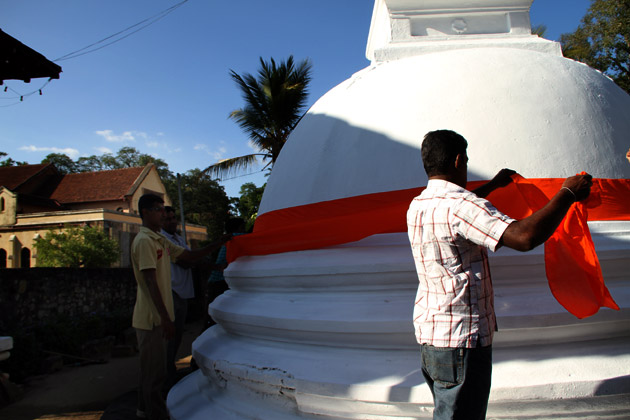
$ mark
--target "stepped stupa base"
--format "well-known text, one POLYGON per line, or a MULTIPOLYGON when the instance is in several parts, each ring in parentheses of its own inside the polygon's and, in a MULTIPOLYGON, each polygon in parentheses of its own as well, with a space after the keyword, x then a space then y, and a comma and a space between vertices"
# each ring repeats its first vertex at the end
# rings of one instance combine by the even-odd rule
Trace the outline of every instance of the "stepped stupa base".
MULTIPOLYGON (((420 371, 419 350, 350 349, 263 341, 229 335, 218 325, 205 332, 194 344, 193 352, 200 369, 177 384, 169 395, 168 404, 173 420, 219 418, 223 420, 242 419, 278 420, 291 419, 416 419, 431 418, 432 406, 431 396, 420 371)), ((488 419, 565 418, 628 418, 630 414, 630 375, 619 376, 621 366, 630 366, 630 337, 619 337, 614 339, 539 346, 499 347, 494 349, 493 383, 488 414, 488 419)))

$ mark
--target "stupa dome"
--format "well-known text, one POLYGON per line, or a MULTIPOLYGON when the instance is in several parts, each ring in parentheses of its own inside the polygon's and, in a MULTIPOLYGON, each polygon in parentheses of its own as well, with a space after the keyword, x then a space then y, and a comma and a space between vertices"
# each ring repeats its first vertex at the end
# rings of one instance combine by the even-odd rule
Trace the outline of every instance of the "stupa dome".
MULTIPOLYGON (((293 132, 272 169, 252 237, 273 242, 264 232, 291 230, 295 237, 316 236, 316 227, 306 230, 282 224, 274 215, 290 215, 301 222, 302 208, 328 223, 337 216, 322 212, 322 203, 337 212, 340 202, 360 202, 363 197, 332 201, 375 193, 388 197, 428 183, 421 161, 420 145, 425 132, 437 129, 453 129, 468 139, 469 180, 486 180, 506 166, 529 178, 563 178, 585 170, 598 178, 629 179, 630 167, 625 158, 630 130, 630 97, 601 73, 561 56, 559 45, 530 34, 529 11, 532 0, 376 0, 366 53, 373 63, 324 95, 311 108, 293 132)), ((193 343, 193 355, 200 369, 177 384, 167 397, 171 417, 178 420, 226 419, 430 419, 434 401, 421 373, 419 348, 413 333, 412 309, 418 281, 406 231, 378 231, 362 239, 268 254, 245 254, 231 263, 224 274, 231 289, 212 302, 208 312, 218 322, 193 343)), ((567 418, 567 412, 576 411, 580 417, 602 418, 627 412, 630 383, 630 286, 626 267, 630 248, 630 220, 611 219, 588 221, 606 283, 621 311, 604 308, 587 319, 576 319, 553 298, 546 280, 543 246, 525 254, 504 248, 490 256, 498 327, 493 344, 493 380, 488 416, 494 418, 567 418)), ((404 218, 404 211, 385 217, 377 206, 376 218, 404 218)), ((345 215, 356 219, 355 208, 342 207, 345 215)))
POLYGON ((469 142, 469 180, 489 179, 502 167, 509 167, 529 178, 563 178, 584 170, 599 178, 630 178, 630 166, 625 158, 630 130, 630 97, 607 77, 586 65, 549 53, 518 48, 488 47, 436 52, 375 64, 359 72, 327 93, 315 103, 292 134, 275 165, 264 195, 260 213, 282 208, 371 193, 426 186, 427 178, 421 163, 420 146, 424 133, 437 129, 452 129, 463 135, 469 142))

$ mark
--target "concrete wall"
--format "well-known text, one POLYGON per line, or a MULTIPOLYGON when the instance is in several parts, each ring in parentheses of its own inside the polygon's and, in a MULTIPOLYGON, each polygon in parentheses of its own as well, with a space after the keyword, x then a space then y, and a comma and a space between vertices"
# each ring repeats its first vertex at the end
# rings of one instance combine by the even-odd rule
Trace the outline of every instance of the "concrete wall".
POLYGON ((0 190, 0 225, 8 225, 15 224, 16 222, 17 195, 12 192, 8 189, 3 186, 0 190))

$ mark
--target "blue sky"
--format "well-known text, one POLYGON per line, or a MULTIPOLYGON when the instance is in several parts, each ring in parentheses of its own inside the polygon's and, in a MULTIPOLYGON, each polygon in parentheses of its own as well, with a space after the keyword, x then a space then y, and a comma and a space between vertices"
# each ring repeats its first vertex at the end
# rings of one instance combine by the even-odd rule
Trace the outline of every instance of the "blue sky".
MULTIPOLYGON (((6 81, 7 93, 0 89, 0 149, 16 160, 38 163, 49 153, 65 153, 73 158, 118 151, 121 147, 129 146, 167 161, 172 171, 182 173, 194 168, 205 168, 219 159, 251 153, 247 138, 227 114, 243 105, 239 91, 229 77, 230 68, 239 73, 257 72, 259 57, 283 59, 292 54, 298 60, 310 58, 314 67, 309 105, 330 89, 369 64, 365 51, 373 5, 372 0, 253 0, 235 1, 189 0, 159 21, 120 41, 92 53, 57 62, 63 69, 62 77, 44 86, 41 97, 37 92, 20 102, 17 96, 35 92, 46 83, 46 79, 35 79, 29 84, 18 81, 6 81)), ((182 0, 4 0, 0 17, 0 29, 53 60, 107 37, 178 4, 182 0)), ((561 34, 576 29, 591 0, 535 0, 531 10, 531 24, 546 24, 548 39, 558 40, 561 34)), ((266 180, 259 172, 222 182, 229 196, 237 196, 241 184, 251 181, 261 186, 266 180)))

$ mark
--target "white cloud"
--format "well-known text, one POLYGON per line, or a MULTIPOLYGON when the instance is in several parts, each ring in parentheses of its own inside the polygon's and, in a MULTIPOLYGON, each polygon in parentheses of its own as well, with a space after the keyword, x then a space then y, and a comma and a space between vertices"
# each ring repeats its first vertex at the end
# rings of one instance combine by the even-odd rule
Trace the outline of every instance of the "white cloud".
POLYGON ((218 147, 217 149, 211 150, 207 145, 203 144, 197 144, 192 148, 197 151, 202 151, 211 156, 216 160, 218 161, 224 158, 225 155, 227 151, 227 148, 223 146, 218 147))
POLYGON ((148 140, 144 142, 146 146, 154 150, 151 151, 152 154, 156 154, 160 151, 168 155, 181 152, 181 148, 177 147, 173 148, 169 146, 169 144, 165 141, 148 140))
POLYGON ((119 143, 124 142, 131 142, 135 141, 137 137, 147 138, 146 133, 134 131, 126 131, 121 134, 116 134, 111 130, 99 130, 94 133, 98 135, 103 137, 106 141, 111 142, 119 143))
POLYGON ((68 156, 73 159, 78 158, 79 154, 79 150, 72 148, 45 147, 39 147, 32 145, 28 146, 23 146, 18 149, 30 152, 42 152, 59 153, 64 154, 68 156))
POLYGON ((228 150, 224 147, 218 147, 220 148, 211 155, 217 160, 223 159, 224 156, 227 151, 228 150))
POLYGON ((112 153, 114 152, 110 149, 106 147, 96 147, 95 150, 103 154, 112 153))

